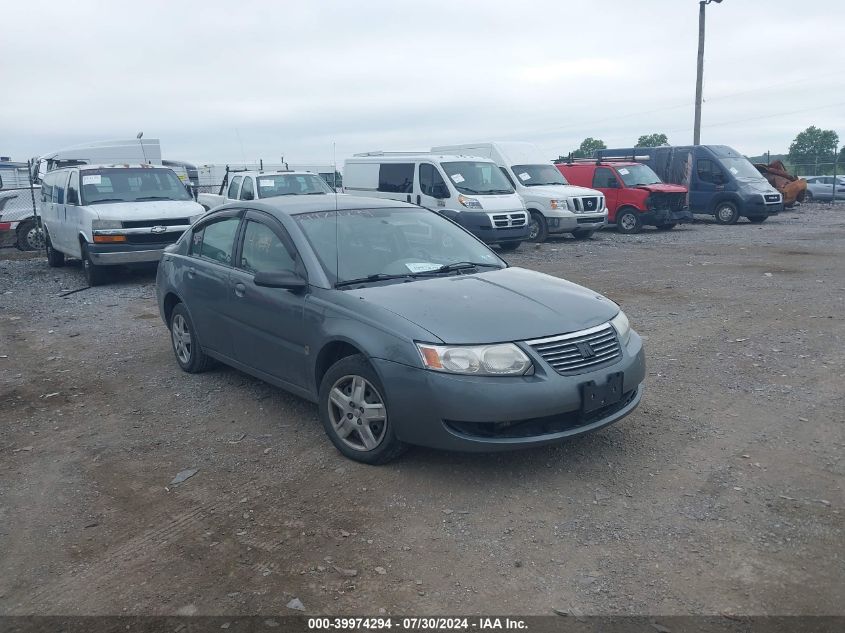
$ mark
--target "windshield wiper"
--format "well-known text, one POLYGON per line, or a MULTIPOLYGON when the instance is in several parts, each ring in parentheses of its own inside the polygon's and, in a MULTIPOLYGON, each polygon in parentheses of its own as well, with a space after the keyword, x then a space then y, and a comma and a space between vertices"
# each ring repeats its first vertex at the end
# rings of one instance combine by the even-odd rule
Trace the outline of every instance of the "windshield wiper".
POLYGON ((127 200, 114 198, 107 198, 105 199, 101 199, 88 201, 87 204, 93 204, 113 202, 132 202, 127 200))
POLYGON ((389 274, 380 273, 376 274, 373 274, 366 277, 339 281, 335 284, 335 288, 351 285, 361 284, 387 280, 412 278, 411 277, 415 276, 411 273, 397 274, 389 274))
POLYGON ((472 268, 485 267, 491 267, 498 268, 498 264, 472 262, 468 261, 464 261, 443 265, 436 269, 429 271, 423 271, 418 273, 414 273, 415 276, 421 276, 451 272, 472 268))
POLYGON ((173 200, 173 199, 167 196, 145 196, 143 197, 139 197, 134 200, 136 201, 140 201, 161 200, 173 200))

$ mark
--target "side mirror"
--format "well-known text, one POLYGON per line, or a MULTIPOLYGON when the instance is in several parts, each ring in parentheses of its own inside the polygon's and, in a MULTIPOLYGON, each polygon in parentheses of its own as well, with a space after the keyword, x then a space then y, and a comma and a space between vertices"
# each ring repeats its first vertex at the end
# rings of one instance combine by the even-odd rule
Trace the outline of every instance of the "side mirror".
POLYGON ((308 282, 300 276, 288 271, 280 272, 259 272, 254 275, 254 283, 256 286, 272 288, 280 288, 296 292, 303 290, 308 287, 308 282))
POLYGON ((78 205, 79 203, 78 192, 74 189, 68 189, 66 203, 73 205, 78 205))

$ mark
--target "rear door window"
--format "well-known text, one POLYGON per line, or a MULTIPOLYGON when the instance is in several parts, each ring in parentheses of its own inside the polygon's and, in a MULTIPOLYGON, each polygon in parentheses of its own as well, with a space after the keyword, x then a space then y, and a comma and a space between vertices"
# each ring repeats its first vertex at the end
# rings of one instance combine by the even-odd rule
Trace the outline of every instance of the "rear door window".
POLYGON ((236 200, 238 195, 238 190, 243 176, 235 176, 231 181, 227 191, 227 198, 232 200, 236 200))
POLYGON ((396 193, 412 193, 413 189, 414 167, 414 163, 386 163, 380 165, 378 191, 396 193))
POLYGON ((254 181, 252 177, 244 177, 243 183, 241 188, 240 197, 241 200, 252 200, 255 198, 254 191, 254 181))

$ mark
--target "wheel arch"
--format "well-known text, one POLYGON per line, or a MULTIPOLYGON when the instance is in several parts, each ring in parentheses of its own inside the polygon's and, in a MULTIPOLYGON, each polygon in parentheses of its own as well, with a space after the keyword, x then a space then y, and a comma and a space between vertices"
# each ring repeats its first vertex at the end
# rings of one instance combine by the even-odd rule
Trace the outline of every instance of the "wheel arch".
POLYGON ((169 291, 165 296, 162 305, 163 314, 166 325, 169 330, 170 326, 171 316, 173 311, 178 304, 184 303, 178 295, 174 291, 169 291))
POLYGON ((355 355, 363 355, 366 359, 368 356, 360 347, 360 346, 345 338, 335 338, 325 343, 318 352, 315 358, 313 374, 314 380, 314 389, 315 393, 319 392, 321 382, 328 369, 335 363, 343 358, 355 355))

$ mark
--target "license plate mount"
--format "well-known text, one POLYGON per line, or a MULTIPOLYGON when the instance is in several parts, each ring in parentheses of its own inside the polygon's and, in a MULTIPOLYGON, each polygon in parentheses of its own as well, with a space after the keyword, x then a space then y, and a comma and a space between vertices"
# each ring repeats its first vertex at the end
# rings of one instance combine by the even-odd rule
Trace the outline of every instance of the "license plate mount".
POLYGON ((582 406, 582 414, 588 414, 617 402, 622 399, 623 379, 624 374, 620 372, 609 374, 605 384, 601 385, 597 384, 593 381, 586 382, 581 384, 582 406))

